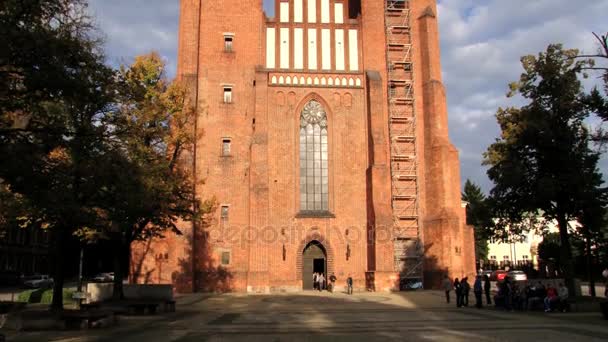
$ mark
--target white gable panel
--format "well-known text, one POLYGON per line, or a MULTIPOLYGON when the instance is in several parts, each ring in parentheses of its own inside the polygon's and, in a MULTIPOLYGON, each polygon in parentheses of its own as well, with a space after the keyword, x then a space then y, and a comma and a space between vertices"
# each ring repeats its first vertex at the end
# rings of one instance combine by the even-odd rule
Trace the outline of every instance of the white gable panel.
POLYGON ((316 70, 318 68, 317 63, 317 33, 316 29, 308 29, 308 69, 312 70, 316 70))
POLYGON ((275 59, 276 34, 274 28, 267 28, 266 37, 266 67, 270 69, 275 68, 276 64, 275 59))
POLYGON ((322 29, 322 69, 325 70, 330 70, 331 68, 331 49, 330 30, 328 29, 322 29))
POLYGON ((289 2, 280 2, 280 22, 289 22, 289 2))
POLYGON ((289 28, 281 28, 280 31, 280 68, 287 69, 289 68, 290 56, 289 28))
POLYGON ((304 65, 304 51, 303 42, 304 32, 302 28, 295 28, 294 33, 294 69, 303 69, 304 65))
POLYGON ((353 71, 358 71, 359 67, 358 62, 359 64, 358 55, 358 31, 354 29, 350 29, 352 30, 349 30, 349 62, 350 70, 353 71))

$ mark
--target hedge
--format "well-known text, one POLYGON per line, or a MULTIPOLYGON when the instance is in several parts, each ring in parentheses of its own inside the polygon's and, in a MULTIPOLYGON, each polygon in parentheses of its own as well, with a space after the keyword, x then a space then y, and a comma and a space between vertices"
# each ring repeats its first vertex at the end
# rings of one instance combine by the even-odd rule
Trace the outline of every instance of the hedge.
MULTIPOLYGON (((28 290, 20 293, 17 299, 18 302, 32 303, 51 304, 53 296, 53 289, 35 289, 33 290, 28 290)), ((63 300, 64 304, 69 304, 73 303, 72 297, 75 291, 67 289, 63 289, 63 300)))

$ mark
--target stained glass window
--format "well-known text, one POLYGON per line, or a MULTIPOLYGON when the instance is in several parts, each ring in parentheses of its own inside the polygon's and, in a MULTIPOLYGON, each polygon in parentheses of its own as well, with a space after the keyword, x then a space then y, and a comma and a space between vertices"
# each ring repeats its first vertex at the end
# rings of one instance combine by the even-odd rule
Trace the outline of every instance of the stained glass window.
POLYGON ((302 111, 300 119, 300 211, 328 211, 328 153, 327 118, 326 113, 321 104, 314 100, 312 100, 305 105, 302 111))

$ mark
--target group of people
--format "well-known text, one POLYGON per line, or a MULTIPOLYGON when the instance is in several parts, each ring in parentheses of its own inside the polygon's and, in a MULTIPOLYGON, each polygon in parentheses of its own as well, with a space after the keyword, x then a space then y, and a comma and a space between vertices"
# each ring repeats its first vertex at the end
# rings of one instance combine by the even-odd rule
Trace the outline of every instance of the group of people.
MULTIPOLYGON (((546 287, 539 281, 537 285, 529 284, 523 288, 517 283, 512 281, 508 276, 497 284, 498 291, 493 297, 495 306, 509 311, 518 310, 532 310, 542 304, 545 312, 558 311, 566 311, 568 304, 569 292, 567 287, 561 282, 557 288, 550 285, 546 287)), ((456 278, 453 282, 445 275, 441 288, 445 291, 446 302, 450 304, 450 292, 454 290, 456 297, 456 307, 469 307, 469 298, 471 287, 467 277, 460 279, 456 278)), ((476 301, 475 306, 482 309, 484 293, 487 305, 492 305, 491 284, 489 277, 487 275, 482 278, 479 274, 475 279, 473 286, 473 291, 476 301)))
MULTIPOLYGON (((313 272, 313 289, 320 291, 326 289, 330 292, 333 292, 337 278, 332 272, 329 278, 329 282, 327 282, 323 273, 319 272, 313 272)), ((349 275, 346 280, 347 293, 352 296, 353 290, 353 278, 349 275)))
POLYGON ((515 295, 519 302, 524 304, 519 304, 517 308, 531 310, 542 302, 545 312, 555 311, 556 310, 565 312, 568 304, 569 292, 568 288, 561 282, 557 288, 550 285, 546 287, 540 282, 535 285, 527 285, 522 293, 515 292, 515 295))
MULTIPOLYGON (((454 290, 456 297, 456 305, 458 308, 463 307, 469 307, 469 298, 471 289, 471 285, 469 284, 468 277, 464 277, 460 281, 457 277, 453 282, 445 275, 442 287, 445 292, 446 298, 446 302, 450 304, 450 292, 454 290)), ((490 283, 488 278, 483 284, 481 277, 477 276, 473 285, 473 291, 476 301, 475 306, 480 309, 483 305, 483 301, 482 298, 485 290, 486 297, 488 304, 491 304, 490 291, 490 283)))
POLYGON ((326 284, 325 283, 325 277, 323 273, 314 272, 313 275, 313 289, 316 290, 321 291, 324 289, 325 289, 326 284))

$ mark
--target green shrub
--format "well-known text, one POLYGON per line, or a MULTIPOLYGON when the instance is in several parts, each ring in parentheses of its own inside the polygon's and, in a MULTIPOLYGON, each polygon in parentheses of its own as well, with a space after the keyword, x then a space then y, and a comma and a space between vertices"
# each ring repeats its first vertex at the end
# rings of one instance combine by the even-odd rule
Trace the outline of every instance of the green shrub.
MULTIPOLYGON (((53 289, 36 289, 34 290, 27 290, 20 293, 17 299, 18 302, 32 303, 51 304, 53 296, 53 289)), ((72 298, 74 291, 67 289, 63 289, 63 300, 64 304, 71 304, 74 302, 72 298)))
POLYGON ((20 302, 30 303, 31 296, 34 291, 37 291, 35 290, 28 290, 21 292, 18 296, 17 301, 20 302))

